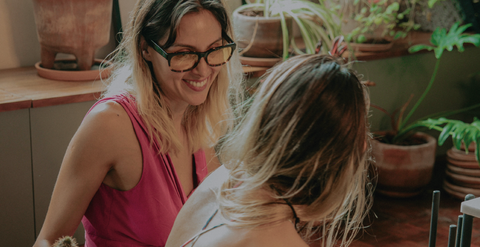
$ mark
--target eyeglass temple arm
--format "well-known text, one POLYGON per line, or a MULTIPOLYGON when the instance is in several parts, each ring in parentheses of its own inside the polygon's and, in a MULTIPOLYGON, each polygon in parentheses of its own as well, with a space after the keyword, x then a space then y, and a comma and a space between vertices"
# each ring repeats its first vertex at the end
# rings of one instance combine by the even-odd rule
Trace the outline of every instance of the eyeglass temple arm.
POLYGON ((167 58, 167 54, 166 51, 162 50, 164 49, 160 47, 157 43, 152 40, 151 41, 152 44, 153 42, 155 50, 160 53, 163 57, 167 58))

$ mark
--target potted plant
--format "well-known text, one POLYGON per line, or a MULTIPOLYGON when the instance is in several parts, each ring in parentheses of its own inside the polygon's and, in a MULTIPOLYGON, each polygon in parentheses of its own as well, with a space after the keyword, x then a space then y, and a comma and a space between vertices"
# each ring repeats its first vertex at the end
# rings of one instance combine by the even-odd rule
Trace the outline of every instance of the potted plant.
MULTIPOLYGON (((345 35, 351 50, 364 51, 384 51, 391 48, 394 41, 401 38, 405 38, 410 31, 422 29, 422 24, 432 26, 424 20, 432 15, 425 13, 431 13, 433 9, 437 10, 441 8, 437 2, 443 2, 446 0, 345 0, 329 0, 328 5, 339 13, 342 19, 342 30, 345 35)), ((453 24, 452 22, 449 27, 453 24)))
POLYGON ((319 42, 321 43, 321 52, 327 53, 331 47, 334 39, 340 35, 340 26, 334 12, 325 6, 319 3, 314 3, 308 0, 247 0, 245 4, 235 9, 233 13, 233 24, 237 42, 240 49, 240 53, 243 58, 253 57, 265 60, 276 61, 287 58, 293 53, 301 54, 304 53, 312 54, 320 47, 319 42), (294 22, 297 25, 303 41, 305 49, 300 49, 292 35, 292 28, 294 22))
POLYGON ((408 31, 419 28, 418 24, 413 23, 413 21, 405 21, 412 12, 410 5, 404 5, 408 7, 399 10, 401 1, 385 0, 330 0, 328 4, 330 8, 338 12, 342 20, 342 31, 345 35, 347 43, 349 41, 350 50, 357 51, 382 51, 390 49, 393 44, 393 40, 405 37, 408 31))
POLYGON ((104 78, 109 75, 109 70, 103 70, 103 74, 99 72, 99 68, 103 69, 100 64, 103 60, 94 58, 96 50, 108 44, 110 37, 110 32, 112 12, 112 0, 61 1, 49 0, 34 0, 33 2, 36 27, 38 39, 41 47, 41 61, 35 65, 38 73, 40 76, 56 80, 91 80, 100 78, 104 78), (57 53, 73 54, 76 59, 70 59, 56 60, 57 53))
MULTIPOLYGON (((378 172, 378 178, 377 191, 387 195, 401 197, 412 196, 420 193, 424 186, 428 184, 431 178, 435 156, 435 140, 422 133, 415 133, 415 131, 422 127, 441 131, 438 145, 442 145, 448 136, 452 135, 457 146, 459 140, 463 140, 467 145, 471 142, 480 143, 480 133, 472 132, 474 128, 478 128, 476 122, 468 128, 457 120, 449 120, 445 117, 471 110, 480 106, 480 104, 473 105, 467 108, 433 114, 409 123, 410 118, 425 98, 434 83, 440 63, 440 59, 444 50, 452 51, 455 45, 460 53, 465 50, 463 44, 469 43, 478 47, 480 43, 480 34, 469 34, 463 33, 471 24, 460 26, 458 21, 451 27, 449 33, 444 29, 437 28, 432 34, 430 41, 432 45, 415 45, 408 50, 413 53, 425 49, 434 51, 436 59, 436 64, 429 83, 423 93, 412 108, 408 111, 407 116, 403 117, 409 102, 405 104, 398 110, 391 114, 382 108, 372 104, 374 108, 381 110, 391 117, 392 131, 380 133, 372 143, 374 155, 378 172), (415 156, 421 158, 419 162, 415 161, 415 156), (468 129, 470 132, 461 132, 468 129)), ((478 144, 475 152, 478 154, 478 144)))

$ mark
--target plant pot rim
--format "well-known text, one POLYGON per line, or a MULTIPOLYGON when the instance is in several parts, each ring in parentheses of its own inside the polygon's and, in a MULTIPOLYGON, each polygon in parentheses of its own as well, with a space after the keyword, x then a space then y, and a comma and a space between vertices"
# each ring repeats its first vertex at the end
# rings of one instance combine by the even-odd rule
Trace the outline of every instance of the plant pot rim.
MULTIPOLYGON (((235 16, 241 16, 241 18, 254 20, 257 19, 262 19, 262 21, 280 21, 282 17, 278 16, 271 16, 267 17, 263 16, 250 16, 241 14, 240 11, 245 11, 250 9, 248 8, 244 9, 240 9, 238 8, 233 11, 232 17, 235 16)), ((292 17, 285 16, 285 18, 290 18, 292 17)))
POLYGON ((282 58, 281 57, 277 58, 261 58, 253 57, 239 56, 239 58, 242 64, 244 65, 248 65, 252 66, 269 68, 275 65, 281 61, 282 61, 282 58))
MULTIPOLYGON (((380 145, 393 146, 394 146, 399 149, 408 149, 415 148, 432 145, 436 145, 436 139, 432 136, 428 134, 421 132, 416 132, 412 135, 417 136, 418 136, 422 138, 426 141, 426 143, 413 145, 401 145, 385 143, 379 141, 374 139, 372 139, 372 142, 374 142, 380 145)), ((378 134, 383 133, 391 133, 391 131, 376 131, 372 133, 378 134)))
POLYGON ((371 52, 380 51, 384 51, 388 50, 392 48, 394 44, 394 42, 393 40, 389 40, 388 39, 389 43, 378 44, 366 43, 360 43, 350 42, 346 45, 348 46, 349 45, 353 49, 357 51, 373 51, 371 52))
MULTIPOLYGON (((58 70, 54 69, 48 69, 41 66, 41 60, 35 64, 35 67, 39 76, 47 79, 63 81, 91 81, 108 78, 111 74, 112 66, 111 62, 106 62, 109 66, 103 69, 90 70, 78 71, 58 70)), ((75 61, 75 59, 56 59, 55 62, 70 62, 75 61)), ((100 65, 103 60, 101 59, 94 59, 94 65, 100 65)))

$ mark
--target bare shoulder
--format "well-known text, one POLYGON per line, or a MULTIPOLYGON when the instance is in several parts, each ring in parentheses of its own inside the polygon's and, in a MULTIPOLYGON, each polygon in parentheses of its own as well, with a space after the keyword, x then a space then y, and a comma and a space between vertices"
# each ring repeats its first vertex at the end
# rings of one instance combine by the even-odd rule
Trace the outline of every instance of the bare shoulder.
MULTIPOLYGON (((112 101, 99 104, 93 108, 90 112, 84 119, 80 127, 79 132, 81 132, 83 137, 95 139, 96 143, 101 145, 108 141, 111 145, 119 142, 114 141, 121 141, 132 128, 132 125, 129 117, 121 105, 112 101)), ((91 144, 95 145, 95 143, 91 143, 91 144)))
POLYGON ((106 124, 110 124, 114 122, 129 120, 129 118, 126 112, 122 106, 118 103, 113 101, 109 101, 107 102, 101 103, 95 106, 85 118, 84 121, 86 123, 95 122, 95 124, 101 126, 106 124))

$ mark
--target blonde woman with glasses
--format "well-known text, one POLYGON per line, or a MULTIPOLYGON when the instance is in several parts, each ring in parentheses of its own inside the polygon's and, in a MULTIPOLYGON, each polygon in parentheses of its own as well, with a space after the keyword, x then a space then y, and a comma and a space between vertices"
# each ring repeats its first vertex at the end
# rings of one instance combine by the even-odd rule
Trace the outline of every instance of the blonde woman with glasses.
POLYGON ((317 236, 322 246, 348 246, 357 232, 362 228, 362 222, 371 204, 372 189, 368 176, 370 154, 367 116, 368 108, 368 95, 364 86, 352 71, 330 56, 318 55, 297 55, 270 70, 250 102, 246 104, 249 109, 234 131, 223 139, 219 157, 224 165, 211 174, 195 191, 180 212, 167 242, 167 247, 238 247, 242 246, 257 247, 293 247, 307 246, 317 236))
POLYGON ((213 147, 220 136, 224 135, 231 125, 232 111, 229 103, 241 83, 243 73, 238 56, 226 5, 220 0, 139 0, 132 12, 128 28, 113 60, 116 71, 105 94, 89 111, 67 149, 58 177, 45 221, 35 246, 51 246, 56 239, 66 235, 72 235, 81 221, 85 227, 86 247, 99 246, 164 246, 177 214, 191 193, 207 175, 219 166, 213 147))

